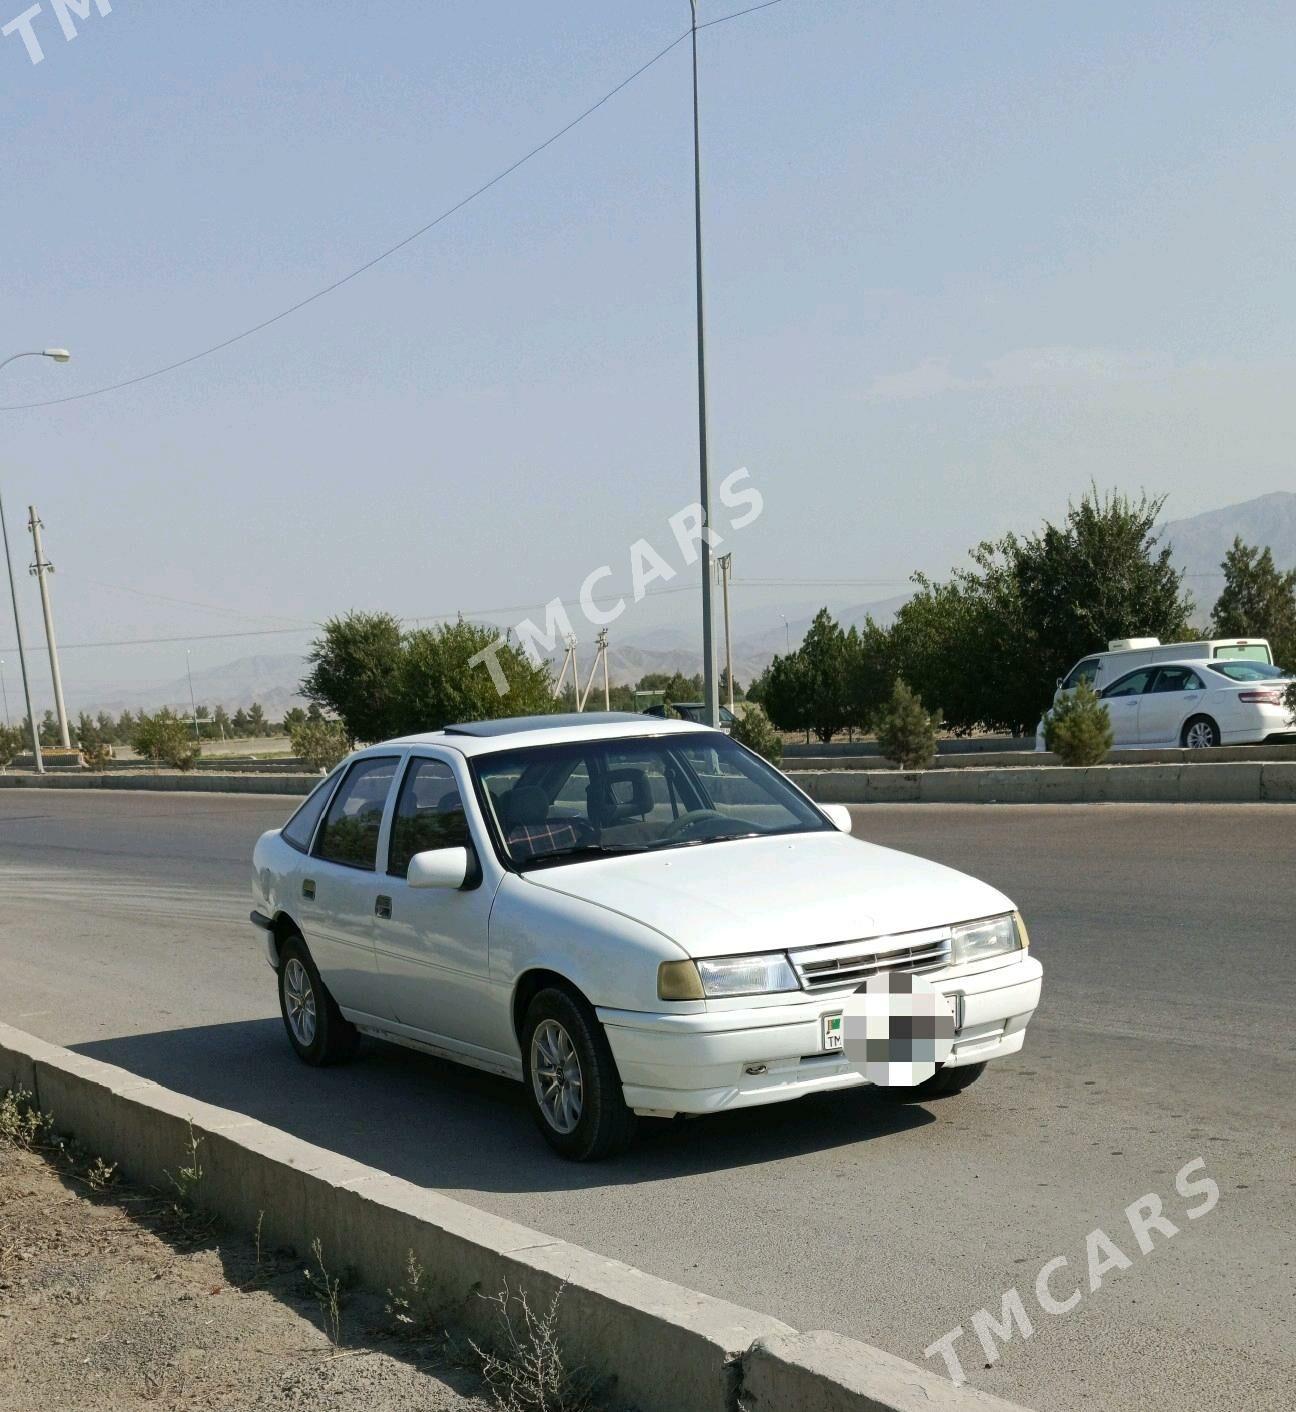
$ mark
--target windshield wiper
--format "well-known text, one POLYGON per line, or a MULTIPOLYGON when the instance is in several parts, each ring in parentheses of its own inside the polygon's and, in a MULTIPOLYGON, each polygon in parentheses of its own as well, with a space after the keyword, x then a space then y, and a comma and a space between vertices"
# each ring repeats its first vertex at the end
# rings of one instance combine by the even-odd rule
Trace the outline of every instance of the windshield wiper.
POLYGON ((565 862, 587 857, 617 856, 645 851, 638 846, 591 843, 586 843, 532 856, 521 863, 522 867, 528 867, 555 862, 565 862))

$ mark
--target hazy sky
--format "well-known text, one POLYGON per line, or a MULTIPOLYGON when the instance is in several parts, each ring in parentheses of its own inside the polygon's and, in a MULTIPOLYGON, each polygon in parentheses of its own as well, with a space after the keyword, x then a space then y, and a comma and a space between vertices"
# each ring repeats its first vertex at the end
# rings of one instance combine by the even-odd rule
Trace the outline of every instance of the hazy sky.
MULTIPOLYGON (((1172 517, 1293 486, 1293 89, 1296 7, 1279 3, 991 4, 788 0, 701 35, 713 451, 717 475, 744 464, 766 496, 764 517, 733 540, 737 580, 866 580, 833 588, 738 587, 739 606, 887 598, 916 567, 942 574, 976 538, 1058 516, 1088 481, 1169 492, 1172 517)), ((0 415, 0 483, 25 569, 27 502, 43 513, 68 685, 106 687, 183 674, 184 645, 86 651, 73 643, 191 634, 195 665, 304 646, 304 635, 199 641, 200 635, 304 624, 354 606, 429 616, 575 596, 584 575, 606 561, 628 585, 628 545, 642 535, 670 551, 666 519, 696 493, 689 50, 681 45, 560 142, 437 229, 330 297, 240 345, 160 379, 92 400, 0 415)), ((337 278, 429 220, 574 117, 687 28, 687 3, 395 0, 378 7, 324 0, 167 5, 118 0, 66 42, 47 0, 33 23, 46 57, 32 66, 18 32, 0 41, 2 347, 71 346, 70 367, 28 359, 0 373, 0 405, 70 394, 143 373, 228 337, 337 278)), ((614 628, 621 636, 696 619, 695 595, 666 594, 614 628)), ((34 582, 20 584, 28 639, 40 639, 34 582)), ((704 19, 742 8, 743 0, 702 0, 704 19)), ((0 25, 31 1, 0 0, 0 25)))

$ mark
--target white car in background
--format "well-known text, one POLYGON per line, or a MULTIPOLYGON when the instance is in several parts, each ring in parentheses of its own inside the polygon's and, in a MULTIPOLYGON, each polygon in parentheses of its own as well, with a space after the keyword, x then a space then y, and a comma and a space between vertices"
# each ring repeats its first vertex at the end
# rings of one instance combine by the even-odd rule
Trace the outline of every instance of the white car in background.
MULTIPOLYGON (((1284 698, 1291 679, 1286 671, 1269 663, 1240 659, 1195 660, 1152 663, 1125 673, 1098 693, 1112 723, 1113 748, 1204 748, 1225 745, 1296 741, 1296 727, 1284 698)), ((1043 721, 1036 740, 1037 750, 1045 749, 1043 721)))
POLYGON ((378 745, 351 756, 320 785, 283 828, 265 833, 254 848, 254 918, 276 973, 287 1037, 301 1059, 318 1066, 350 1057, 362 1032, 521 1080, 543 1137, 564 1157, 586 1161, 625 1146, 640 1115, 704 1114, 863 1085, 867 1080, 842 1050, 842 1001, 879 972, 920 972, 945 998, 955 1017, 954 1049, 932 1078, 900 1096, 924 1098, 963 1089, 994 1059, 1018 1052, 1040 995, 1042 972, 1013 903, 993 887, 934 863, 852 839, 845 807, 817 805, 767 763, 719 731, 637 715, 589 714, 471 723, 378 745))

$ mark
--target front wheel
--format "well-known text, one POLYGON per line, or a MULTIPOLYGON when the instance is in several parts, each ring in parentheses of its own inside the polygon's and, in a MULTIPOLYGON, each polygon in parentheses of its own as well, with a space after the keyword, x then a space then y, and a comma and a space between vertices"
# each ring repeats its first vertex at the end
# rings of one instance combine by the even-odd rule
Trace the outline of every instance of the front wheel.
POLYGON ((529 1005, 523 1027, 522 1046, 525 1085, 533 1115, 546 1141, 559 1155, 576 1162, 597 1160, 628 1148, 635 1132, 635 1117, 625 1103, 619 1075, 602 1026, 588 1006, 564 990, 552 987, 539 992, 529 1005))
POLYGON ((1182 746, 1191 749, 1212 748, 1220 746, 1220 732, 1215 722, 1208 717, 1200 716, 1192 719, 1185 725, 1182 738, 1182 746))
POLYGON ((359 1042, 359 1033, 343 1016, 323 982, 302 938, 294 934, 285 941, 281 950, 278 983, 281 1012, 289 1041, 299 1058, 314 1067, 343 1062, 353 1057, 359 1042))
POLYGON ((986 1062, 976 1064, 941 1068, 932 1077, 917 1085, 888 1087, 874 1086, 874 1092, 896 1102, 913 1102, 948 1096, 962 1091, 978 1080, 987 1068, 986 1062))

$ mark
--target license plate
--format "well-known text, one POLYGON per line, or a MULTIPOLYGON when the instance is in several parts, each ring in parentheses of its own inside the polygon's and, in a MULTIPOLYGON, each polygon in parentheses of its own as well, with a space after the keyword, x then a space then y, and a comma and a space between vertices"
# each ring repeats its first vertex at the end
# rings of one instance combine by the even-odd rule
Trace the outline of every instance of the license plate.
POLYGON ((834 1051, 840 1051, 843 1047, 843 1017, 841 1013, 821 1016, 822 1032, 822 1048, 825 1052, 834 1051))

